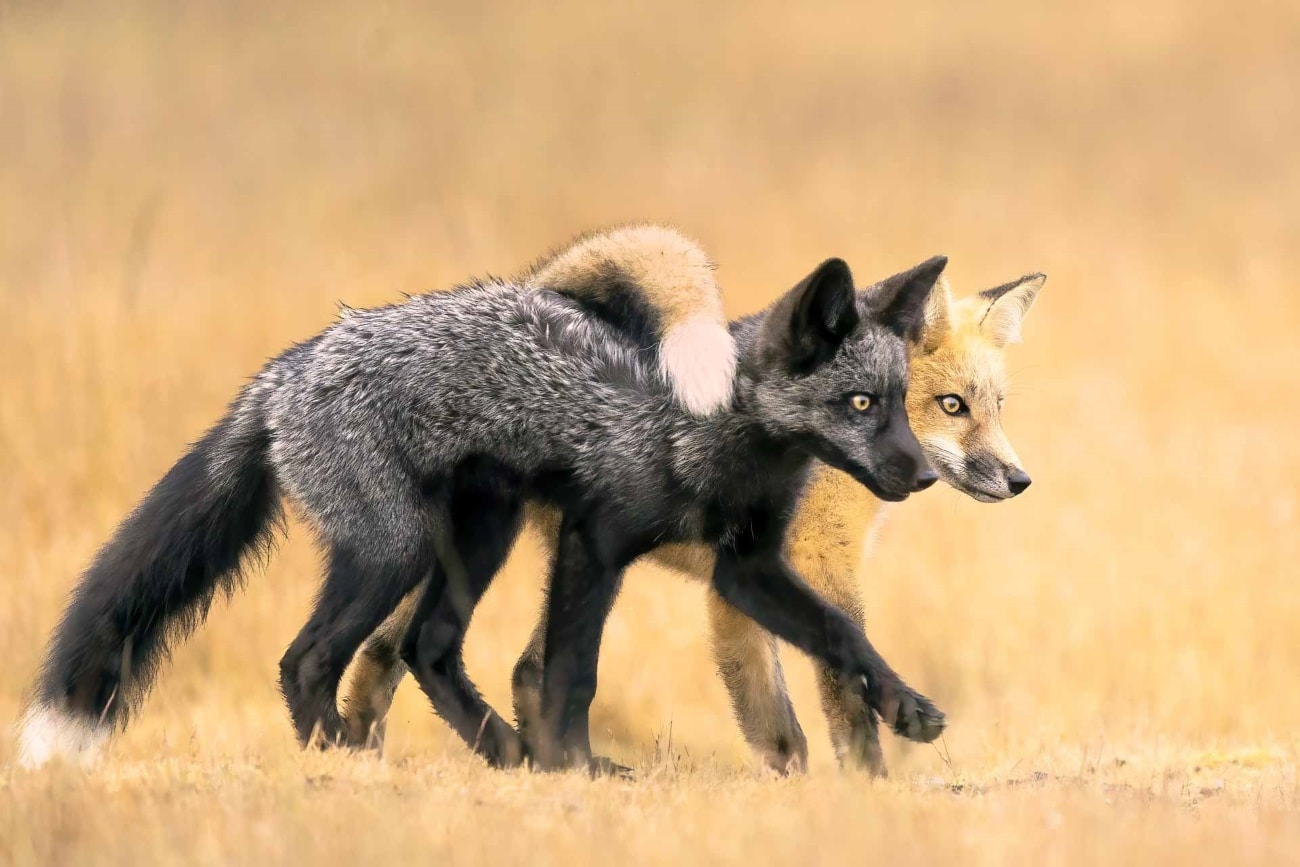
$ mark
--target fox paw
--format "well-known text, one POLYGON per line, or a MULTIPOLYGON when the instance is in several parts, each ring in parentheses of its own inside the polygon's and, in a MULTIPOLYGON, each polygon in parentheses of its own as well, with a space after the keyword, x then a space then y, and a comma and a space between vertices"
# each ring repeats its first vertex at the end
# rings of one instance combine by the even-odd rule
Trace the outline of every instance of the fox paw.
POLYGON ((928 699, 897 680, 891 685, 881 684, 879 690, 873 690, 868 676, 860 676, 859 683, 862 694, 867 703, 896 734, 916 742, 927 743, 937 739, 946 727, 946 716, 928 699))
POLYGON ((923 743, 932 742, 940 736, 946 727, 946 717, 930 700, 906 687, 900 687, 887 702, 881 717, 888 722, 895 733, 912 741, 923 743))
POLYGON ((612 777, 617 779, 628 780, 635 779, 635 772, 630 768, 616 763, 607 757, 595 756, 589 761, 589 769, 592 777, 612 777))

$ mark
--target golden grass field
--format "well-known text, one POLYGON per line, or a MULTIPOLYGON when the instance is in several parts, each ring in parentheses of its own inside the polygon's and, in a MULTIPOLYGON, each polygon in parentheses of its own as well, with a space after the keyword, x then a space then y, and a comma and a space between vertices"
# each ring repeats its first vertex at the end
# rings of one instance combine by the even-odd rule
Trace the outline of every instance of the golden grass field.
MULTIPOLYGON (((945 252, 959 294, 1041 269, 1050 279, 1013 352, 1005 426, 1036 483, 1022 499, 992 508, 939 488, 896 510, 864 580, 870 635, 899 671, 950 714, 941 749, 888 742, 890 781, 837 771, 808 663, 787 651, 787 671, 813 755, 806 777, 771 781, 753 769, 708 656, 702 587, 634 568, 607 630, 593 730, 597 748, 638 768, 636 782, 490 772, 452 737, 409 681, 398 694, 385 761, 298 752, 276 689, 277 660, 307 614, 319 563, 304 527, 176 656, 145 710, 96 770, 14 770, 12 733, 0 733, 0 864, 687 863, 1294 863, 1300 856, 1300 436, 1300 298, 1300 99, 1300 5, 1106 2, 1053 11, 1040 4, 687 4, 267 4, 0 3, 0 721, 17 720, 44 642, 77 575, 116 523, 268 356, 330 322, 337 302, 366 306, 486 273, 510 273, 576 232, 636 218, 675 222, 713 253, 731 312, 754 311, 829 255, 845 256, 866 281, 945 252)), ((508 669, 528 638, 540 585, 537 554, 526 544, 487 599, 470 635, 469 668, 496 707, 508 708, 508 669)))

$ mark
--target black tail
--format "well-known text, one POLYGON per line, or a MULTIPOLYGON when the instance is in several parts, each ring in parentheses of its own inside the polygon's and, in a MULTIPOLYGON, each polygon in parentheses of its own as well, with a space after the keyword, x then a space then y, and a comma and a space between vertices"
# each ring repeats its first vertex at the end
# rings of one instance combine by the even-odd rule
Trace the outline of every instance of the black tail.
POLYGON ((268 553, 281 518, 280 499, 267 462, 269 436, 258 409, 246 392, 222 419, 169 470, 118 528, 85 573, 51 639, 36 688, 35 703, 104 732, 124 725, 130 712, 142 701, 172 642, 181 640, 203 621, 218 588, 230 595, 239 585, 242 564, 251 555, 268 553))

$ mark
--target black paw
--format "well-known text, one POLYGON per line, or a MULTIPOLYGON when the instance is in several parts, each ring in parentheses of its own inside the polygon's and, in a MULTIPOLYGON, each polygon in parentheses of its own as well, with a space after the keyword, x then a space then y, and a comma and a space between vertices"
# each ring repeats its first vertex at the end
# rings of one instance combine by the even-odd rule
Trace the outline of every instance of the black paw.
POLYGON ((884 720, 888 721, 895 733, 915 742, 928 743, 937 739, 946 728, 946 717, 930 700, 907 687, 900 687, 886 703, 894 705, 892 714, 883 715, 884 720))
POLYGON ((618 779, 629 780, 635 779, 635 772, 631 768, 617 764, 607 757, 595 756, 589 762, 590 773, 594 777, 613 777, 618 779))
POLYGON ((477 740, 472 746, 493 768, 504 770, 512 769, 523 765, 530 757, 524 740, 511 726, 499 717, 493 714, 486 723, 477 740))

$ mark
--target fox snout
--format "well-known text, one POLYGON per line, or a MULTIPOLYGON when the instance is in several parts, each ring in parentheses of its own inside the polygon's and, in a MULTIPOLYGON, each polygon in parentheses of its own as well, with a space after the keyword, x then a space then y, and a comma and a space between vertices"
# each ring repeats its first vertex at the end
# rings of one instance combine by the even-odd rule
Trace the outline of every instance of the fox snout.
POLYGON ((896 427, 883 445, 882 453, 885 459, 879 463, 878 481, 894 495, 901 497, 930 488, 938 479, 938 474, 927 460, 910 428, 896 427))
POLYGON ((938 474, 927 462, 917 472, 916 480, 912 490, 916 492, 922 491, 932 486, 939 478, 938 474))
POLYGON ((1024 492, 1031 485, 1032 479, 1019 465, 1012 454, 1009 458, 990 452, 978 452, 967 455, 964 461, 957 463, 939 462, 947 480, 955 486, 981 502, 995 502, 1010 499, 1024 492))
POLYGON ((909 449, 904 445, 892 456, 890 463, 891 474, 898 486, 910 493, 920 492, 932 486, 939 478, 938 474, 925 458, 919 448, 909 449))

